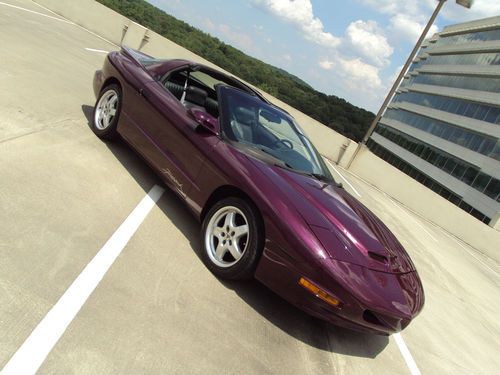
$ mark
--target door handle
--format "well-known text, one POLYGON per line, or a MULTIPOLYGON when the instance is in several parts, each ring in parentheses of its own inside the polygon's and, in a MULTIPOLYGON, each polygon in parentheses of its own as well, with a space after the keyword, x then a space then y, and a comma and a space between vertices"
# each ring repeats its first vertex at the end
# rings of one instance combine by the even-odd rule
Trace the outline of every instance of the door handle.
POLYGON ((149 95, 147 90, 143 88, 141 88, 138 90, 139 96, 148 101, 149 101, 149 95))

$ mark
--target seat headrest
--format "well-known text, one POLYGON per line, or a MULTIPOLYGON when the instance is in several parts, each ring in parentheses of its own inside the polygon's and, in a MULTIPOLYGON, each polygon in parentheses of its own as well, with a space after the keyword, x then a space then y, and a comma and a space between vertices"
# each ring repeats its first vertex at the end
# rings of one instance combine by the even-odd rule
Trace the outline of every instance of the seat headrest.
POLYGON ((254 119, 255 117, 253 112, 249 109, 242 107, 237 107, 234 112, 235 117, 238 122, 243 124, 250 125, 254 119))
POLYGON ((200 88, 193 86, 187 86, 185 100, 194 104, 201 106, 205 106, 206 99, 207 97, 207 92, 204 90, 200 88))

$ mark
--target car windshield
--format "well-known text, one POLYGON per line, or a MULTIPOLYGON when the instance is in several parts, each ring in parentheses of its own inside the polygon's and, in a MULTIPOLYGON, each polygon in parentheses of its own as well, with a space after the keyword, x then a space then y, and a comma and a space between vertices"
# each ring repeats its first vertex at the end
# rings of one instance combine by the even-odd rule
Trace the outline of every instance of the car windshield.
POLYGON ((222 133, 231 140, 251 147, 276 159, 276 165, 313 176, 328 181, 334 180, 319 154, 292 117, 284 112, 263 102, 259 99, 239 90, 227 87, 220 87, 220 94, 222 105, 222 133))

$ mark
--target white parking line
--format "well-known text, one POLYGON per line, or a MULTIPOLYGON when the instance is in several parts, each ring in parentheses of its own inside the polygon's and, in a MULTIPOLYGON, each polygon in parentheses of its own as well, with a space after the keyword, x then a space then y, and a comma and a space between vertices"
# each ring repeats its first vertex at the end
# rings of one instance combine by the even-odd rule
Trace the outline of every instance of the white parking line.
POLYGON ((74 23, 70 21, 56 17, 55 17, 38 12, 34 11, 24 8, 10 4, 3 2, 0 1, 0 5, 2 5, 10 7, 27 12, 35 14, 52 19, 65 23, 74 25, 74 23))
POLYGON ((436 242, 439 242, 430 232, 413 217, 409 214, 401 207, 396 203, 395 203, 393 199, 386 194, 385 194, 389 199, 391 203, 397 207, 410 218, 411 218, 416 225, 420 227, 423 231, 427 233, 430 238, 436 242))
POLYGON ((135 208, 99 251, 37 326, 1 371, 2 375, 27 374, 35 374, 47 356, 63 334, 83 305, 105 275, 118 256, 164 192, 162 187, 155 185, 135 208))
MULTIPOLYGON (((69 24, 73 25, 102 40, 114 46, 118 46, 118 45, 99 35, 89 30, 82 26, 68 20, 55 17, 51 17, 46 15, 42 13, 34 12, 23 8, 17 7, 20 9, 35 13, 44 16, 65 22, 69 24)), ((57 13, 56 13, 50 9, 32 0, 31 0, 33 4, 34 4, 43 9, 57 16, 57 13)))
POLYGON ((412 375, 420 375, 421 373, 416 364, 400 333, 397 333, 391 336, 394 338, 397 345, 412 375))
POLYGON ((355 193, 356 194, 360 197, 361 197, 361 195, 349 182, 333 165, 328 159, 325 159, 327 162, 336 172, 348 185, 355 193))
POLYGON ((496 277, 500 277, 499 272, 490 267, 489 265, 475 255, 473 251, 460 243, 459 240, 458 240, 444 230, 443 231, 444 234, 455 242, 461 247, 465 250, 474 258, 485 267, 491 271, 496 277))
POLYGON ((110 52, 108 51, 97 49, 89 48, 85 48, 85 50, 92 52, 102 53, 106 54, 110 52))

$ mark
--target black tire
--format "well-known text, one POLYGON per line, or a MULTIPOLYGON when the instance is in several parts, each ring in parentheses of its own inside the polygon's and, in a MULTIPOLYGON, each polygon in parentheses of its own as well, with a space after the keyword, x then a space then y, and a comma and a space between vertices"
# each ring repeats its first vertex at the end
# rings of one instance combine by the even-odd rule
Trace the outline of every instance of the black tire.
MULTIPOLYGON (((201 234, 202 240, 202 248, 201 257, 207 268, 218 277, 226 279, 248 279, 253 278, 257 264, 260 258, 262 252, 264 241, 264 233, 262 224, 256 208, 241 198, 231 197, 222 200, 213 205, 205 216, 203 222, 201 234), (245 219, 248 226, 248 236, 243 235, 239 238, 233 236, 233 242, 241 249, 243 249, 241 257, 233 264, 228 264, 221 266, 224 260, 219 260, 212 248, 214 248, 214 242, 218 242, 217 237, 213 235, 212 229, 214 224, 217 225, 217 218, 226 210, 232 211, 234 208, 240 211, 235 216, 236 225, 240 225, 245 219)), ((228 249, 223 259, 229 258, 228 263, 234 259, 228 249)), ((219 224, 225 219, 221 218, 219 224)), ((226 239, 232 238, 226 235, 226 239)), ((224 224, 222 228, 224 231, 224 224)), ((229 234, 231 237, 231 230, 229 234)))
POLYGON ((111 84, 103 87, 96 101, 92 115, 91 126, 92 131, 100 138, 106 140, 112 140, 117 138, 117 127, 120 115, 122 103, 122 92, 120 86, 116 84, 111 84), (99 116, 100 111, 108 111, 112 109, 116 112, 115 113, 110 120, 106 126, 103 121, 99 116), (112 107, 104 108, 104 105, 106 101, 106 97, 110 95, 116 95, 117 101, 112 107))

